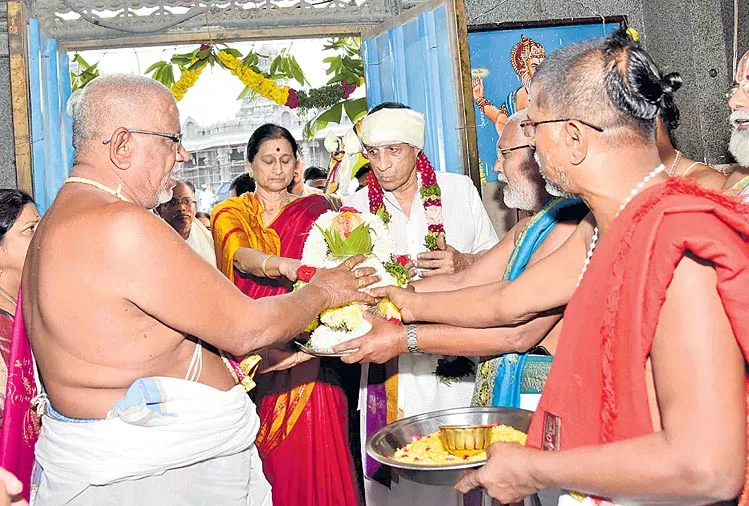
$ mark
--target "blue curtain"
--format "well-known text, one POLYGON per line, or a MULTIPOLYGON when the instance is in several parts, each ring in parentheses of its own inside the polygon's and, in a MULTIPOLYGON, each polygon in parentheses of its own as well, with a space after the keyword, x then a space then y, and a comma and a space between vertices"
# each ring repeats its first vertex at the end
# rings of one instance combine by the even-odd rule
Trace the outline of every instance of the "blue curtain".
POLYGON ((71 95, 71 87, 68 56, 64 51, 60 51, 56 40, 48 38, 41 33, 38 20, 32 19, 29 23, 29 80, 31 115, 32 163, 33 187, 34 199, 42 215, 48 209, 68 174, 73 162, 72 131, 72 121, 66 110, 68 100, 71 95))
POLYGON ((458 137, 458 126, 453 53, 449 40, 448 10, 444 5, 421 14, 415 19, 405 24, 391 28, 385 33, 363 42, 362 48, 365 73, 367 100, 370 107, 386 101, 401 102, 424 114, 426 119, 426 127, 424 152, 430 159, 436 170, 463 173, 458 137))

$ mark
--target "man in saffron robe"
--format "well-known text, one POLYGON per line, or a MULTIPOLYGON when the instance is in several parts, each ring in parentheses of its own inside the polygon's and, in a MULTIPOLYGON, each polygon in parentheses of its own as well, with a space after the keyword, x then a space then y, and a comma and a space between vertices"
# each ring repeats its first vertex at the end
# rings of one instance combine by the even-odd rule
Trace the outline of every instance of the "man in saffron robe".
POLYGON ((524 128, 537 150, 545 176, 568 192, 581 196, 595 215, 601 242, 592 241, 579 288, 569 302, 554 365, 533 419, 526 448, 509 444, 492 445, 487 466, 463 475, 456 488, 466 491, 479 485, 503 503, 516 501, 549 486, 580 492, 563 495, 559 504, 594 504, 606 501, 687 504, 702 504, 734 499, 742 490, 747 462, 747 388, 745 362, 749 349, 748 285, 749 281, 749 208, 720 194, 707 191, 684 179, 666 182, 655 144, 655 120, 664 95, 670 93, 671 83, 663 77, 647 53, 619 31, 604 39, 576 44, 555 52, 540 66, 532 84, 532 98, 524 128))
MULTIPOLYGON (((259 404, 260 428, 256 441, 266 475, 273 488, 273 501, 276 506, 303 506, 309 504, 322 506, 355 505, 360 502, 353 461, 348 439, 347 403, 340 382, 340 367, 347 367, 335 359, 314 359, 296 350, 271 348, 263 351, 256 394, 259 404)), ((297 167, 297 144, 287 129, 267 123, 256 130, 248 142, 247 157, 256 181, 256 190, 224 201, 215 207, 212 214, 212 231, 214 235, 218 267, 246 296, 257 299, 290 292, 300 263, 305 240, 316 219, 332 208, 330 200, 324 195, 311 195, 303 198, 290 194, 288 189, 297 167)))

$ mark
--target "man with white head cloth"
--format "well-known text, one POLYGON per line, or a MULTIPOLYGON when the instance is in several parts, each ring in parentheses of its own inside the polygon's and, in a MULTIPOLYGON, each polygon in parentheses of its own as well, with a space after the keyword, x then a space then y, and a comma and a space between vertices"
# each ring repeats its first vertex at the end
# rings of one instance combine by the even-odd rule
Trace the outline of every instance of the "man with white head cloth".
MULTIPOLYGON (((578 224, 589 210, 578 198, 551 197, 545 190, 545 182, 533 157, 533 151, 519 124, 528 117, 524 110, 512 115, 507 121, 497 144, 497 160, 494 167, 500 181, 506 183, 502 190, 505 205, 509 208, 534 212, 533 216, 521 220, 503 236, 499 243, 468 268, 456 274, 430 277, 411 283, 416 292, 447 292, 504 280, 513 281, 529 266, 553 253, 574 233, 578 224)), ((472 404, 481 406, 519 407, 533 411, 550 366, 561 324, 561 312, 551 312, 524 325, 476 329, 434 324, 419 324, 417 329, 419 348, 426 353, 472 356, 496 356, 479 363, 472 404)), ((382 363, 402 353, 407 353, 405 328, 394 330, 392 325, 382 324, 366 335, 337 346, 333 351, 354 350, 343 358, 343 362, 382 363)))
POLYGON ((732 111, 729 120, 733 128, 730 139, 729 150, 740 167, 725 183, 730 192, 738 195, 745 200, 749 200, 749 51, 747 51, 740 60, 737 69, 734 83, 728 93, 728 104, 732 111))
MULTIPOLYGON (((372 167, 367 186, 345 199, 344 206, 377 213, 389 220, 389 228, 400 254, 407 254, 414 259, 418 275, 424 277, 461 271, 473 263, 475 259, 496 244, 498 240, 479 196, 470 179, 463 175, 434 171, 423 151, 425 122, 423 115, 398 103, 384 103, 372 109, 363 120, 360 137, 372 167)), ((417 337, 412 326, 409 330, 409 348, 412 353, 402 355, 387 365, 389 375, 382 371, 382 366, 372 365, 363 367, 363 385, 368 379, 369 388, 360 394, 360 409, 362 413, 362 442, 387 421, 443 409, 470 406, 474 380, 469 371, 474 365, 469 359, 447 360, 438 355, 420 355, 417 337), (387 415, 367 410, 369 405, 387 405, 387 415), (447 375, 459 377, 445 381, 447 375)), ((426 487, 409 482, 391 483, 374 462, 368 459, 365 465, 365 487, 367 504, 377 506, 389 504, 430 505, 435 504, 446 505, 459 504, 457 495, 451 487, 426 487), (390 485, 390 490, 379 483, 390 485)))

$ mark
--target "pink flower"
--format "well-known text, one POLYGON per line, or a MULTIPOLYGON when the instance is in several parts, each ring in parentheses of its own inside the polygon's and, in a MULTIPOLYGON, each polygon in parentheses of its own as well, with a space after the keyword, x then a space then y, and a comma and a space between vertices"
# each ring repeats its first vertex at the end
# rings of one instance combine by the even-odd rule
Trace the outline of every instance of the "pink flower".
POLYGON ((425 208, 426 220, 428 225, 437 225, 442 223, 442 208, 439 206, 429 206, 425 208))
POLYGON ((285 105, 290 108, 294 108, 298 107, 299 103, 299 100, 296 92, 294 89, 290 89, 289 92, 286 104, 285 105))
POLYGON ((348 99, 353 92, 354 92, 357 87, 358 86, 354 83, 347 83, 346 81, 342 81, 341 84, 344 90, 344 99, 348 99))
POLYGON ((345 206, 344 206, 339 209, 339 212, 344 213, 348 212, 358 214, 362 214, 356 209, 351 207, 345 206))
POLYGON ((336 232, 344 240, 348 237, 353 230, 363 223, 363 221, 358 212, 355 213, 351 212, 343 212, 334 217, 329 230, 336 232))

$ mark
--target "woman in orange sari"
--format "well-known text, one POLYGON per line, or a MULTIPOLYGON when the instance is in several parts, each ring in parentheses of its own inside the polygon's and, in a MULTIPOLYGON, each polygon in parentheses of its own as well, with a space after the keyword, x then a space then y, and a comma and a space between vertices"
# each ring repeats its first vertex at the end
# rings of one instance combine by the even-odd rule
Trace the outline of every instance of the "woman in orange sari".
MULTIPOLYGON (((275 506, 324 506, 355 505, 359 503, 352 457, 348 442, 347 402, 344 393, 336 384, 334 376, 321 362, 291 349, 274 348, 263 351, 256 395, 261 424, 256 443, 264 464, 264 471, 273 488, 273 501, 275 506)), ((219 269, 249 297, 258 298, 291 292, 307 235, 316 218, 332 208, 324 196, 316 195, 300 198, 286 191, 296 168, 298 147, 289 131, 277 125, 267 124, 260 127, 252 134, 247 147, 247 158, 256 181, 256 191, 226 200, 214 207, 211 223, 219 269)))

